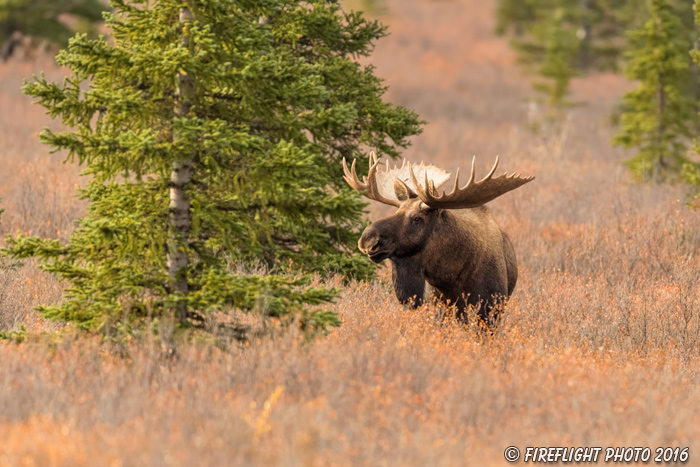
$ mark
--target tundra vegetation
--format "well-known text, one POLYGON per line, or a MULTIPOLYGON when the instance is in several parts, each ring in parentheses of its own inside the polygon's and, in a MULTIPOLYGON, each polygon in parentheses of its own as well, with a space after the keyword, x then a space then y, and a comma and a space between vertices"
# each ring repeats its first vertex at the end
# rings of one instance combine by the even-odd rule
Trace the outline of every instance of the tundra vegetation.
MULTIPOLYGON (((609 145, 615 132, 608 119, 623 93, 637 87, 618 74, 596 73, 571 79, 571 99, 586 104, 568 108, 560 125, 542 124, 538 133, 530 132, 528 121, 539 109, 525 103, 531 88, 506 40, 494 35, 494 3, 477 0, 444 2, 388 0, 385 22, 393 34, 379 41, 369 60, 377 66, 375 73, 391 85, 385 96, 392 103, 414 109, 430 123, 401 156, 451 169, 468 164, 476 153, 478 173, 487 173, 489 159, 498 154, 507 170, 536 175, 537 181, 489 203, 493 215, 512 240, 519 259, 518 284, 495 333, 488 337, 470 325, 434 320, 435 307, 407 310, 394 298, 390 268, 381 268, 371 281, 314 277, 311 285, 343 289, 330 307, 343 322, 342 326, 309 343, 297 329, 286 330, 261 317, 269 336, 225 349, 200 340, 178 343, 176 358, 165 359, 158 340, 128 338, 123 344, 127 357, 117 356, 96 336, 46 320, 32 308, 60 301, 67 284, 40 270, 36 258, 24 259, 17 270, 0 269, 0 330, 10 333, 25 325, 28 340, 19 346, 8 340, 0 342, 0 465, 297 465, 301 464, 370 465, 503 465, 506 446, 690 446, 691 457, 700 450, 700 336, 700 303, 697 292, 700 279, 700 218, 686 206, 684 185, 632 183, 624 163, 635 151, 609 145)), ((57 132, 68 130, 19 92, 23 79, 44 70, 47 82, 61 81, 68 72, 47 56, 33 63, 13 61, 0 65, 0 111, 2 234, 36 235, 66 243, 76 228, 72 220, 86 216, 86 200, 74 199, 75 185, 86 186, 77 166, 60 163, 66 152, 51 156, 35 137, 40 125, 57 132)), ((370 207, 370 221, 382 219, 394 208, 376 203, 370 207)), ((335 160, 333 179, 343 185, 341 160, 335 160)))

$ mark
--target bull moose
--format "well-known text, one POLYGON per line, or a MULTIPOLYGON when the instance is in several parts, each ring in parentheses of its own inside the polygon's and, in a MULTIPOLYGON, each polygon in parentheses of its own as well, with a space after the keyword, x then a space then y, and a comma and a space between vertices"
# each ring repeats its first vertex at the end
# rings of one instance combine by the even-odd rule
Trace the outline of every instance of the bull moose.
POLYGON ((458 317, 464 321, 466 307, 473 304, 478 310, 478 316, 488 323, 497 318, 492 312, 498 302, 510 296, 515 288, 518 274, 516 256, 511 240, 500 228, 484 204, 531 181, 535 177, 522 177, 517 174, 493 176, 498 165, 498 156, 490 173, 482 180, 475 182, 474 158, 469 180, 463 188, 459 188, 459 168, 455 175, 454 186, 450 194, 438 194, 438 190, 452 175, 437 167, 411 164, 404 161, 401 167, 390 169, 388 161, 383 171, 375 154, 371 152, 368 176, 361 181, 357 175, 354 160, 350 169, 343 158, 344 178, 350 186, 368 198, 398 208, 395 214, 369 225, 364 231, 359 241, 359 249, 375 263, 388 259, 392 265, 392 276, 395 293, 399 301, 417 309, 424 301, 425 281, 432 286, 436 298, 456 307, 458 317))

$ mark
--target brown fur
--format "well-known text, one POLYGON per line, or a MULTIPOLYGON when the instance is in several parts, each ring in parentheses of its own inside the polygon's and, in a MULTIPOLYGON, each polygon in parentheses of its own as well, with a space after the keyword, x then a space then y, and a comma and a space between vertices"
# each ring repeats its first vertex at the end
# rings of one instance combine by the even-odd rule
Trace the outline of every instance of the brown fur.
POLYGON ((479 308, 479 317, 490 322, 498 317, 493 313, 495 305, 512 294, 517 280, 517 263, 514 248, 509 238, 499 227, 486 207, 456 210, 434 209, 427 207, 408 187, 396 185, 396 193, 401 203, 396 213, 367 227, 359 242, 359 248, 377 263, 387 259, 392 263, 394 286, 397 298, 415 308, 421 305, 424 299, 425 281, 433 287, 435 296, 441 300, 457 307, 458 315, 463 319, 468 304, 479 308))

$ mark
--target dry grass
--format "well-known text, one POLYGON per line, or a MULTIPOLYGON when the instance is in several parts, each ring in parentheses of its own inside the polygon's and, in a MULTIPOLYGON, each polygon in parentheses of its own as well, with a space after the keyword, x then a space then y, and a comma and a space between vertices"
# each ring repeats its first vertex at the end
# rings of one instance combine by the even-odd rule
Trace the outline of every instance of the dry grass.
MULTIPOLYGON (((62 156, 50 155, 47 150, 38 140, 38 134, 43 127, 60 128, 59 124, 50 120, 43 107, 30 104, 32 100, 19 91, 24 80, 45 71, 47 79, 61 81, 63 72, 54 66, 52 58, 44 56, 37 62, 10 62, 0 66, 0 164, 0 208, 5 210, 0 219, 0 234, 5 235, 19 232, 66 240, 73 227, 73 220, 79 217, 84 210, 84 206, 73 197, 79 180, 77 167, 62 164, 62 156)), ((26 261, 22 267, 15 271, 0 270, 0 331, 17 328, 22 323, 29 329, 51 329, 56 326, 46 323, 32 310, 35 306, 61 299, 61 289, 56 280, 39 272, 34 261, 26 261)))
MULTIPOLYGON (((475 329, 433 319, 436 310, 406 311, 395 303, 384 268, 379 281, 347 288, 335 306, 345 324, 311 346, 289 333, 225 352, 204 343, 181 346, 176 360, 166 360, 156 343, 129 348, 131 359, 116 358, 91 339, 69 337, 58 343, 0 344, 0 465, 503 465, 506 446, 690 446, 690 465, 696 464, 700 445, 700 298, 700 218, 683 207, 683 187, 631 185, 621 161, 627 154, 611 147, 608 117, 616 98, 629 84, 609 74, 576 81, 574 99, 588 102, 572 109, 562 125, 541 127, 537 134, 526 128, 543 111, 528 102, 529 84, 521 76, 506 42, 492 35, 491 3, 474 0, 395 2, 384 19, 393 35, 381 42, 372 60, 391 86, 389 99, 417 110, 430 124, 405 155, 412 160, 429 160, 450 168, 465 166, 475 153, 482 172, 499 153, 503 168, 537 175, 536 181, 492 203, 494 215, 513 239, 520 259, 520 281, 495 336, 487 337, 475 329)), ((1 159, 2 233, 28 231, 64 238, 83 209, 71 196, 79 180, 76 168, 62 165, 36 142, 35 132, 51 123, 16 90, 22 79, 43 68, 53 77, 61 75, 46 60, 33 64, 0 64, 0 123, 1 159)), ((31 311, 32 305, 57 299, 61 287, 29 263, 20 270, 0 277, 0 330, 14 328, 21 322, 37 329, 51 329, 31 311)), ((372 206, 373 220, 388 211, 372 206)))

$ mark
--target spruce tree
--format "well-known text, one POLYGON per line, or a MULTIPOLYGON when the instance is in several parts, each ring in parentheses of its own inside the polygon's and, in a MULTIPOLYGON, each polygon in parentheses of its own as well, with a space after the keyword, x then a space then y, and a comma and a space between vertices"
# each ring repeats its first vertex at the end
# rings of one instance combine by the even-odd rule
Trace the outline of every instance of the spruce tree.
POLYGON ((512 30, 516 36, 511 43, 524 64, 533 64, 536 68, 551 57, 553 42, 560 41, 565 37, 567 42, 565 58, 568 64, 580 72, 592 69, 610 69, 613 65, 615 52, 613 44, 617 32, 614 8, 604 1, 588 0, 499 0, 496 12, 497 20, 496 31, 500 35, 512 30), (551 35, 560 36, 555 38, 551 35))
POLYGON ((0 59, 6 60, 11 56, 19 40, 19 35, 26 36, 36 39, 41 39, 64 46, 77 29, 92 29, 97 22, 102 21, 102 13, 105 8, 102 2, 98 0, 0 0, 0 59), (71 16, 75 19, 70 24, 62 20, 62 16, 71 16))
POLYGON ((88 212, 66 243, 34 237, 10 236, 8 253, 18 257, 39 256, 44 268, 67 282, 64 302, 40 309, 47 318, 74 322, 83 328, 102 329, 110 322, 129 327, 149 317, 175 313, 183 323, 203 323, 208 312, 232 309, 257 310, 273 317, 301 311, 304 323, 319 326, 338 321, 332 313, 303 308, 330 301, 334 291, 310 286, 307 273, 339 272, 351 278, 371 275, 374 267, 365 259, 354 254, 366 204, 342 181, 341 157, 366 159, 366 146, 392 158, 420 128, 416 114, 381 101, 385 88, 370 66, 361 66, 354 58, 370 54, 373 42, 385 34, 384 27, 355 13, 344 13, 335 2, 286 0, 251 1, 243 0, 161 0, 157 2, 112 0, 113 13, 106 16, 114 40, 77 35, 56 59, 73 73, 63 84, 50 83, 40 76, 23 88, 72 130, 59 132, 44 129, 40 139, 55 150, 67 150, 69 160, 82 164, 91 181, 78 194, 88 201, 88 212), (270 274, 251 274, 255 264, 269 269, 270 274))
POLYGON ((547 81, 535 83, 535 88, 545 93, 548 98, 548 104, 555 109, 560 109, 566 105, 565 99, 569 91, 570 79, 576 75, 575 60, 576 52, 580 47, 580 42, 572 29, 566 27, 565 21, 567 13, 564 8, 558 8, 544 26, 540 33, 545 45, 544 54, 539 69, 539 74, 547 81))
MULTIPOLYGON (((690 187, 690 192, 688 193, 687 206, 693 210, 700 210, 700 164, 689 162, 684 165, 682 173, 683 179, 690 187)), ((696 140, 695 147, 696 152, 700 150, 700 149, 696 140)))
MULTIPOLYGON (((693 209, 700 209, 700 162, 689 161, 684 164, 682 175, 684 180, 691 188, 689 195, 688 206, 693 209)), ((697 26, 700 27, 700 0, 695 0, 693 7, 694 9, 694 19, 697 26)), ((692 58, 696 65, 700 65, 700 51, 696 47, 691 52, 692 58)), ((694 150, 696 154, 700 154, 700 140, 696 137, 694 141, 694 150)))
POLYGON ((496 23, 496 33, 500 35, 505 34, 511 30, 516 36, 522 36, 536 19, 536 0, 500 0, 497 2, 495 15, 496 23))
POLYGON ((639 81, 638 88, 625 94, 623 112, 621 116, 622 127, 614 140, 615 144, 637 149, 637 155, 626 162, 634 174, 642 179, 653 178, 657 180, 676 177, 686 161, 686 141, 690 138, 692 123, 697 117, 697 102, 690 96, 684 95, 683 88, 691 73, 689 52, 693 45, 687 39, 681 22, 668 0, 648 0, 649 18, 641 27, 628 32, 628 46, 627 55, 630 62, 625 73, 629 79, 639 81))
MULTIPOLYGON (((618 71, 624 63, 623 54, 626 30, 639 28, 647 17, 645 0, 499 0, 496 7, 496 31, 500 34, 515 32, 511 42, 521 61, 527 65, 538 75, 549 77, 541 71, 552 67, 547 62, 558 61, 558 70, 563 70, 563 64, 580 74, 598 70, 618 71)), ((670 5, 682 21, 683 29, 689 40, 694 41, 696 34, 692 18, 691 3, 686 0, 669 0, 670 5)), ((700 97, 700 80, 694 79, 686 83, 686 91, 700 97)), ((559 72, 560 87, 567 79, 559 72)), ((699 67, 693 67, 696 76, 700 76, 699 67)))
POLYGON ((497 32, 506 32, 508 22, 512 23, 517 34, 512 42, 521 62, 533 72, 543 79, 535 82, 535 89, 546 94, 548 105, 556 111, 565 106, 571 78, 579 73, 578 68, 584 55, 586 37, 581 34, 581 24, 585 16, 581 0, 529 0, 523 3, 518 2, 502 1, 497 10, 499 21, 497 32))

